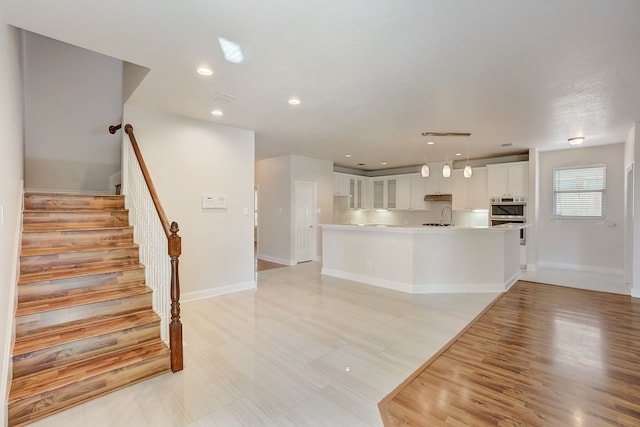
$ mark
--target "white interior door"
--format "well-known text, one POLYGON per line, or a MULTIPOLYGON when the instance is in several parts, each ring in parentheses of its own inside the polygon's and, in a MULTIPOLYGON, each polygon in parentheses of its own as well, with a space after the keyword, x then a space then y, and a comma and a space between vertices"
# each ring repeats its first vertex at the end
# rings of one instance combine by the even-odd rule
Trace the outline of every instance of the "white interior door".
POLYGON ((294 214, 295 220, 295 258, 298 263, 314 260, 316 256, 317 240, 317 211, 316 207, 317 203, 317 185, 315 182, 295 181, 295 188, 294 214))

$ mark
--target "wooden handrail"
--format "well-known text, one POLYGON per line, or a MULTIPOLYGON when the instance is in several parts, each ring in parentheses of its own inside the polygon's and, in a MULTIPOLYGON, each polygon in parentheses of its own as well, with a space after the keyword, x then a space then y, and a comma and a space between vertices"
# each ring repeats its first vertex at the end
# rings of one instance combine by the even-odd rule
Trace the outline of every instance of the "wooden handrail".
POLYGON ((122 125, 120 124, 116 125, 109 126, 108 130, 110 134, 115 134, 120 128, 121 130, 122 125))
MULTIPOLYGON (((179 228, 177 222, 169 223, 166 215, 161 205, 156 191, 138 145, 131 124, 126 124, 123 131, 128 135, 145 181, 157 212, 164 231, 168 241, 168 252, 171 262, 171 321, 169 325, 169 341, 171 353, 171 369, 173 373, 183 369, 183 355, 182 324, 180 318, 180 294, 179 271, 179 257, 181 254, 181 238, 178 234, 179 228)), ((110 126, 109 133, 115 133, 122 125, 110 126)))
POLYGON ((170 224, 164 211, 161 205, 156 191, 138 145, 134 134, 132 124, 126 124, 124 128, 125 133, 129 136, 133 149, 141 169, 143 176, 148 188, 156 210, 167 238, 171 237, 170 224))

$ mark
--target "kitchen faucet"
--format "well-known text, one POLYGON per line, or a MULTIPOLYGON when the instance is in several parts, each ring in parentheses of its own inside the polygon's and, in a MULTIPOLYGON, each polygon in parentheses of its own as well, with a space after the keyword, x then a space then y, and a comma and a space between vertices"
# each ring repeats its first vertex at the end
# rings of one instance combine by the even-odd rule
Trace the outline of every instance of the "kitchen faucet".
POLYGON ((447 205, 444 205, 441 211, 441 217, 440 221, 441 225, 443 223, 444 213, 445 209, 448 208, 450 212, 450 218, 449 225, 453 226, 452 221, 452 210, 451 206, 447 205))

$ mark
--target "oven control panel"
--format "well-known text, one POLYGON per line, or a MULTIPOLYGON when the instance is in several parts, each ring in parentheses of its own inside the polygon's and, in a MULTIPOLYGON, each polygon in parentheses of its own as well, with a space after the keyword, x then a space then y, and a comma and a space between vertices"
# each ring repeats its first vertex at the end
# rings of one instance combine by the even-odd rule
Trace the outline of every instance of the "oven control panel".
POLYGON ((490 199, 490 203, 526 203, 526 197, 524 196, 515 196, 513 197, 491 197, 490 199))

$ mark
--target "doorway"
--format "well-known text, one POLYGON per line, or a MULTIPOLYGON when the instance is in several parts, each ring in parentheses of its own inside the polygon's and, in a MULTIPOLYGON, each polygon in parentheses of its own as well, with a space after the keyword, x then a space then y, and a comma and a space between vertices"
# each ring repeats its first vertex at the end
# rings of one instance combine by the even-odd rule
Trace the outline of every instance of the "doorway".
POLYGON ((294 214, 294 243, 295 259, 297 263, 311 261, 316 258, 317 246, 317 182, 295 181, 294 214))

